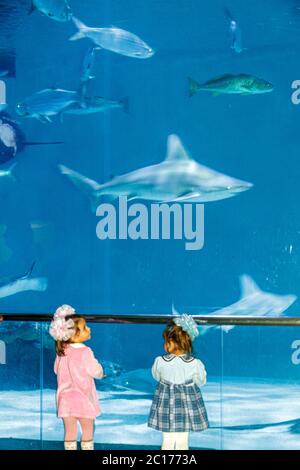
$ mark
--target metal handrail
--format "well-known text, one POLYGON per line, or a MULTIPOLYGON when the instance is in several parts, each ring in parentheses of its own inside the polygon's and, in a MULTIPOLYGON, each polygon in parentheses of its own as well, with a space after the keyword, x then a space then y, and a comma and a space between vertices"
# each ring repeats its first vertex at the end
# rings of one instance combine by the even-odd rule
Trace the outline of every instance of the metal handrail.
MULTIPOLYGON (((300 317, 268 317, 256 315, 254 316, 241 316, 237 317, 227 316, 201 315, 192 315, 194 319, 198 324, 203 326, 216 325, 223 325, 258 326, 300 326, 300 317)), ((100 315, 82 314, 87 321, 92 323, 147 324, 164 324, 175 317, 172 315, 148 315, 140 314, 130 315, 126 314, 122 315, 98 314, 100 315)), ((33 314, 0 313, 4 320, 18 322, 22 321, 35 322, 48 322, 52 320, 53 316, 52 314, 43 314, 41 313, 33 314)))

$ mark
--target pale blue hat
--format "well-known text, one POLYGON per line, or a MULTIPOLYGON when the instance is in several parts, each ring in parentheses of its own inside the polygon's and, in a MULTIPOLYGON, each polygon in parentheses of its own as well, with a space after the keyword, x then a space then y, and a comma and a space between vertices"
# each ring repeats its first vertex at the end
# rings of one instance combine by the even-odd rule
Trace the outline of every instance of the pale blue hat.
POLYGON ((197 324, 191 315, 185 314, 183 314, 178 317, 174 318, 173 320, 176 325, 181 327, 190 337, 193 342, 195 339, 199 334, 199 332, 197 324))

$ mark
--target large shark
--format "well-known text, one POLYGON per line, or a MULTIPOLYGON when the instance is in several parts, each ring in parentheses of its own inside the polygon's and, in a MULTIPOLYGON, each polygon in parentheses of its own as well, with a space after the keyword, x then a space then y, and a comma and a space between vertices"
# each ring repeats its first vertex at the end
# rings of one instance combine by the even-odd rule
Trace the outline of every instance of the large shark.
POLYGON ((7 297, 25 291, 45 291, 47 288, 47 278, 41 277, 36 278, 32 278, 31 276, 35 263, 34 262, 28 272, 24 276, 10 279, 10 280, 0 284, 0 298, 7 297))
MULTIPOLYGON (((252 316, 263 317, 261 316, 277 317, 281 316, 298 298, 294 295, 278 295, 263 291, 259 288, 253 279, 248 274, 243 274, 239 279, 240 282, 241 294, 240 300, 233 304, 213 312, 209 315, 214 316, 230 316, 228 317, 252 316)), ((206 325, 200 328, 199 332, 203 335, 207 333, 212 328, 220 328, 227 332, 234 328, 236 325, 223 325, 219 326, 211 325, 206 325)), ((173 315, 180 315, 173 305, 173 315)))
POLYGON ((252 184, 225 175, 200 164, 191 158, 177 135, 168 136, 167 153, 165 160, 158 164, 142 168, 124 175, 115 177, 110 181, 102 185, 62 165, 59 166, 61 173, 65 174, 78 188, 88 195, 91 201, 93 211, 98 206, 100 197, 106 195, 114 199, 120 196, 127 196, 128 200, 139 199, 161 202, 197 202, 201 203, 219 200, 232 197, 251 188, 252 184))

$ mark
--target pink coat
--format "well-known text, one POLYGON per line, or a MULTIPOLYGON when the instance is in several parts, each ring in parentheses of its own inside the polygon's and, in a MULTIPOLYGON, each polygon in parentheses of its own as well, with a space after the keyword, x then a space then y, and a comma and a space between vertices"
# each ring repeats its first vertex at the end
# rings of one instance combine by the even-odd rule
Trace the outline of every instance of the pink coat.
POLYGON ((101 365, 95 358, 91 349, 81 343, 69 344, 65 349, 65 356, 56 356, 54 367, 54 371, 57 375, 57 379, 58 387, 56 396, 57 408, 57 415, 62 418, 67 417, 88 418, 93 419, 100 414, 100 408, 94 378, 102 379, 103 375, 103 369, 101 365))

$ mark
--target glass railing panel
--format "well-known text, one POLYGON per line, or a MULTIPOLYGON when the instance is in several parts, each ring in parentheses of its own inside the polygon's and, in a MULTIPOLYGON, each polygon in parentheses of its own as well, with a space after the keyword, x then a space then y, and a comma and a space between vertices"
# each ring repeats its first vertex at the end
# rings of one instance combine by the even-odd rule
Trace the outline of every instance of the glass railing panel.
POLYGON ((41 324, 34 322, 15 322, 5 321, 0 323, 0 449, 39 449, 41 445, 42 416, 41 412, 42 394, 41 381, 42 375, 41 364, 41 324))
POLYGON ((299 377, 300 351, 300 330, 295 327, 236 327, 227 334, 223 333, 223 367, 222 404, 223 449, 289 450, 300 449, 299 436, 299 393, 300 381, 299 377))

